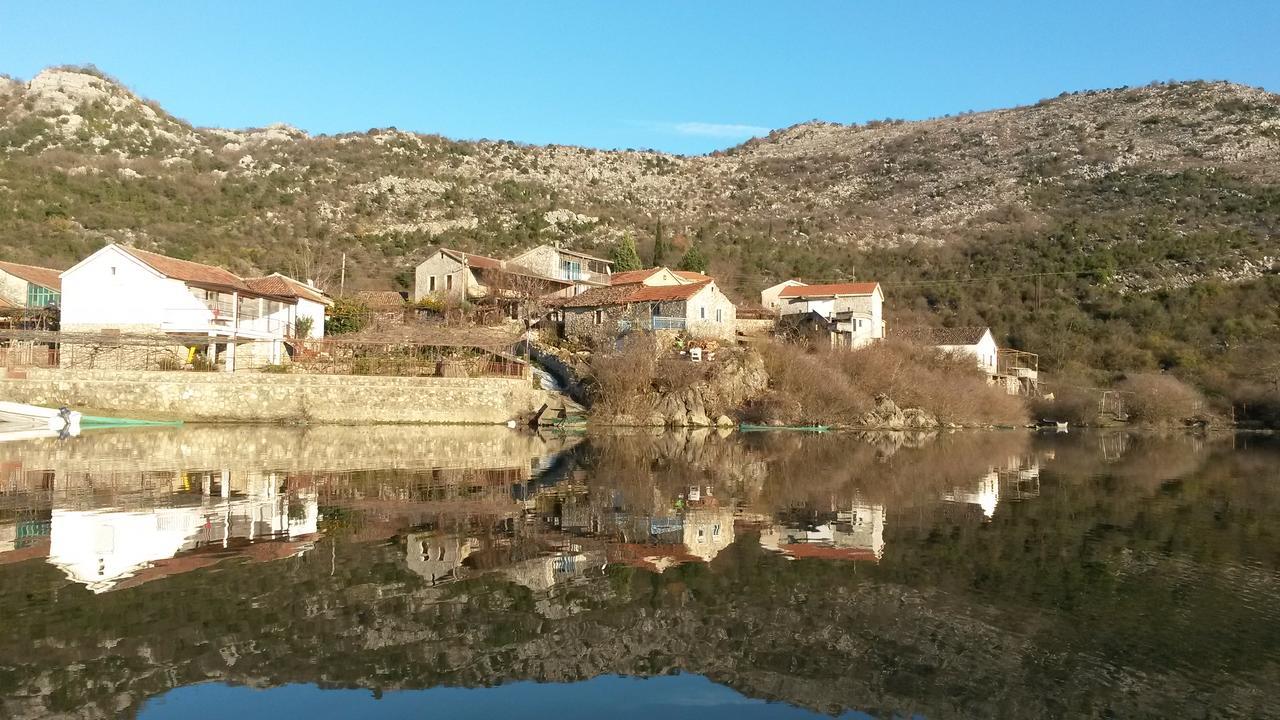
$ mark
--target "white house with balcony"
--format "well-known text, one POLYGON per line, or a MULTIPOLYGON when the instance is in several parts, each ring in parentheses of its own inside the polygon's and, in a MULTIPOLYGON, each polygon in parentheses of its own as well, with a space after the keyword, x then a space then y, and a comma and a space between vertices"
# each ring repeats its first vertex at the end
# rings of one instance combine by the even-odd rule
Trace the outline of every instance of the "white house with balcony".
POLYGON ((948 327, 910 327, 894 330, 892 338, 919 345, 935 347, 942 352, 972 357, 981 371, 987 376, 990 383, 1000 386, 1010 395, 1034 395, 1038 393, 1038 358, 1036 354, 998 346, 989 327, 984 326, 948 327))
MULTIPOLYGON (((227 371, 285 361, 285 344, 293 338, 299 311, 299 291, 288 293, 260 289, 225 269, 162 255, 113 243, 97 251, 62 274, 62 331, 66 334, 78 333, 88 341, 89 336, 165 336, 172 340, 177 359, 191 362, 198 354, 227 371)), ((76 356, 64 351, 64 362, 76 356)))
POLYGON ((809 285, 796 281, 786 281, 761 292, 762 305, 776 309, 780 318, 794 322, 809 321, 828 334, 833 347, 859 348, 885 338, 886 326, 883 315, 884 295, 879 282, 863 282, 809 285))

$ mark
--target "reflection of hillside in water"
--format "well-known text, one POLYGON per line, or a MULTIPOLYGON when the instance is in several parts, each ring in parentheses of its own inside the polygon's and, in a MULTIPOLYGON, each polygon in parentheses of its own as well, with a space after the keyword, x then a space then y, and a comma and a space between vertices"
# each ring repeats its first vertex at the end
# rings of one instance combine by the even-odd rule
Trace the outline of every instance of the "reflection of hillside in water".
MULTIPOLYGON (((386 469, 359 457, 344 466, 328 456, 272 469, 280 454, 255 463, 227 460, 230 483, 188 468, 188 486, 120 464, 93 478, 89 451, 64 447, 80 467, 58 466, 39 453, 11 458, 0 484, 0 539, 13 538, 0 566, 0 601, 19 622, 0 624, 0 716, 35 717, 73 710, 90 717, 115 716, 166 688, 209 680, 263 686, 304 681, 382 689, 494 685, 512 680, 571 681, 606 673, 660 675, 678 670, 699 673, 745 693, 822 710, 862 707, 939 717, 1062 717, 1079 708, 1105 708, 1112 716, 1184 716, 1214 706, 1226 717, 1272 717, 1265 699, 1280 691, 1280 618, 1271 600, 1280 589, 1280 546, 1269 522, 1280 509, 1275 447, 1234 449, 1229 441, 1101 436, 1038 437, 1024 433, 719 437, 718 433, 595 435, 576 445, 499 430, 503 437, 448 441, 447 461, 393 458, 386 469), (215 572, 174 570, 163 579, 94 596, 43 559, 20 556, 53 535, 52 508, 107 513, 198 511, 262 499, 249 480, 256 473, 288 503, 271 522, 305 522, 314 497, 314 549, 269 563, 227 562, 215 572), (476 448, 511 447, 489 458, 476 448)), ((229 538, 224 549, 215 525, 183 540, 171 559, 183 561, 284 542, 229 538)), ((241 438, 213 441, 225 450, 241 438)))

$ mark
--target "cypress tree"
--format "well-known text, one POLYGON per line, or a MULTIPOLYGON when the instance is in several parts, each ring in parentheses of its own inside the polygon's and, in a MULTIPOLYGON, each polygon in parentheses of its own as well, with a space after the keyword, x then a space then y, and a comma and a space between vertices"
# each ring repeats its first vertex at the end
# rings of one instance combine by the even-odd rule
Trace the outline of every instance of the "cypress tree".
POLYGON ((663 266, 666 257, 669 253, 669 247, 664 237, 663 237, 661 220, 659 219, 655 227, 655 237, 653 250, 652 267, 663 266))

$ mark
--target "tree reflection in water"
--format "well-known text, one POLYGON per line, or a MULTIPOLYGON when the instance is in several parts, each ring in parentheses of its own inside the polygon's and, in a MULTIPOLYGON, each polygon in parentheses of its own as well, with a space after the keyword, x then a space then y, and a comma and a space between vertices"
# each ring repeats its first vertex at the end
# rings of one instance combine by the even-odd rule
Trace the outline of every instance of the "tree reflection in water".
POLYGON ((538 438, 501 429, 187 428, 14 444, 0 485, 0 595, 7 619, 0 627, 0 716, 35 717, 61 712, 114 717, 171 688, 204 681, 398 689, 486 685, 523 680, 570 682, 610 674, 653 676, 678 670, 701 675, 745 694, 827 713, 847 710, 940 717, 1183 716, 1274 717, 1280 655, 1277 567, 1280 563, 1280 449, 1267 439, 989 433, 848 435, 604 433, 583 438, 538 438))

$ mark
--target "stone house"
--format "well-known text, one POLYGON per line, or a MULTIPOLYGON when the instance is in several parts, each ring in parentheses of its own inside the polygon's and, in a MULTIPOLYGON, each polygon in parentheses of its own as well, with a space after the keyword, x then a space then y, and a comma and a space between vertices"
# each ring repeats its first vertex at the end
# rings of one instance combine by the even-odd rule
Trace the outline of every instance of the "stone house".
POLYGON ((513 261, 507 261, 445 248, 439 248, 415 268, 414 302, 435 299, 455 302, 474 301, 496 296, 559 295, 570 295, 576 285, 575 281, 544 274, 513 261))
MULTIPOLYGON (((161 336, 174 340, 167 350, 177 362, 189 362, 198 354, 228 371, 284 362, 287 357, 285 343, 292 341, 302 292, 312 296, 312 289, 304 283, 280 275, 278 280, 256 279, 259 287, 222 268, 170 257, 122 245, 111 243, 62 273, 61 328, 64 333, 104 336, 161 336), (276 293, 277 283, 290 289, 276 293)), ((79 351, 90 352, 89 344, 63 343, 62 363, 76 364, 79 351)), ((320 302, 317 290, 308 302, 320 302)), ((121 360, 120 368, 134 361, 121 360)))
POLYGON ((863 347, 885 337, 886 325, 883 316, 884 294, 878 282, 861 282, 813 285, 798 283, 787 285, 777 290, 776 300, 762 292, 762 305, 772 302, 776 305, 781 319, 797 316, 820 319, 826 326, 833 347, 854 348, 863 347))
POLYGON ((620 334, 635 330, 667 330, 684 332, 692 337, 726 340, 734 339, 736 331, 736 307, 719 289, 713 280, 675 285, 646 285, 642 282, 592 289, 558 302, 566 337, 608 342, 620 334))
POLYGON ((611 285, 612 261, 553 245, 543 244, 526 251, 512 258, 510 262, 540 276, 573 283, 576 293, 594 287, 611 285))
POLYGON ((28 309, 40 309, 60 305, 61 291, 60 271, 42 267, 0 261, 0 307, 28 309))

